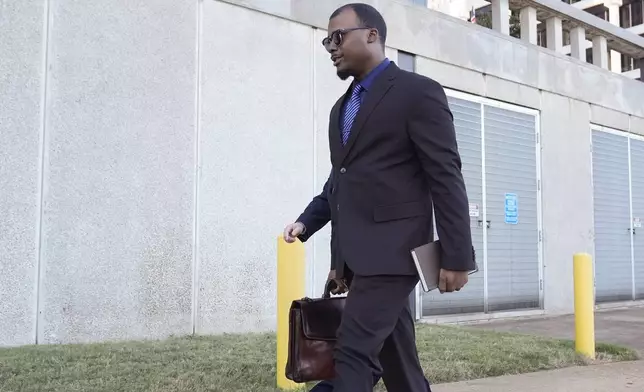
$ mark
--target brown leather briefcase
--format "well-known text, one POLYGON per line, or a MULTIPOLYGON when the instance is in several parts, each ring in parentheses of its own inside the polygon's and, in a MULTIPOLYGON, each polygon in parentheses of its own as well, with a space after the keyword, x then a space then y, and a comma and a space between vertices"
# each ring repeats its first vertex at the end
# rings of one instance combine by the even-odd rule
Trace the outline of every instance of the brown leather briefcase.
POLYGON ((317 299, 305 298, 293 301, 289 312, 289 330, 288 357, 286 367, 286 377, 296 383, 300 383, 333 379, 335 375, 334 368, 333 352, 336 340, 336 333, 340 324, 346 297, 330 297, 330 288, 327 284, 323 297, 317 299))

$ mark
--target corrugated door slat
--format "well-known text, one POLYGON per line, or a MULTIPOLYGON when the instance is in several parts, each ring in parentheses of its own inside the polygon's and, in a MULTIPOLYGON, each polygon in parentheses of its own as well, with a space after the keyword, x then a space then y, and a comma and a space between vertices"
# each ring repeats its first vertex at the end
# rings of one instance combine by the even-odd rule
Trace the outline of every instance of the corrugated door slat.
POLYGON ((644 299, 644 141, 636 139, 631 139, 632 194, 633 218, 636 218, 642 227, 634 227, 635 234, 633 237, 635 264, 635 277, 636 299, 644 299))
MULTIPOLYGON (((470 203, 478 205, 482 215, 482 173, 481 130, 481 104, 452 97, 448 97, 450 108, 454 116, 454 121, 459 149, 462 161, 463 173, 470 203)), ((471 217, 472 236, 475 249, 479 258, 480 272, 471 276, 469 282, 464 289, 459 292, 440 294, 437 290, 429 293, 423 293, 422 304, 422 316, 445 314, 479 312, 484 311, 483 302, 483 273, 482 269, 483 261, 483 233, 477 222, 481 218, 471 217)))
POLYGON ((625 300, 632 300, 632 275, 630 225, 629 174, 628 157, 628 137, 592 130, 593 154, 594 221, 595 231, 595 271, 596 301, 601 302, 625 300))
POLYGON ((539 296, 538 207, 536 138, 536 118, 532 115, 485 105, 484 110, 484 126, 486 161, 487 218, 490 222, 487 232, 488 244, 488 311, 494 311, 516 309, 539 308, 539 296), (506 197, 507 193, 516 195, 518 216, 517 224, 506 223, 506 197))

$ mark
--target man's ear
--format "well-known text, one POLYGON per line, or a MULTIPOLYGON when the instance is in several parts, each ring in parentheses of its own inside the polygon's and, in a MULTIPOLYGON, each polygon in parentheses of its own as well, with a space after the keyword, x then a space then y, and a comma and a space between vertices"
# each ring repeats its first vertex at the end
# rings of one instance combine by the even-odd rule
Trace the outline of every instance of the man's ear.
POLYGON ((374 29, 371 29, 369 32, 368 39, 368 43, 372 43, 376 42, 379 38, 378 37, 378 31, 374 29))

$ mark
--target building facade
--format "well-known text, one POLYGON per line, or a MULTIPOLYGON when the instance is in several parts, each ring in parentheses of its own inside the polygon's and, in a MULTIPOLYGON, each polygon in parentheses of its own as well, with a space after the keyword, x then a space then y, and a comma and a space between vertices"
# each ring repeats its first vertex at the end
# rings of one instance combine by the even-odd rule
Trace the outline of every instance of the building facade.
MULTIPOLYGON (((285 224, 291 222, 320 190, 329 173, 328 112, 348 84, 339 80, 321 43, 330 14, 342 1, 294 0, 214 0, 98 3, 92 2, 25 0, 3 10, 0 32, 1 70, 6 77, 0 80, 0 214, 0 346, 159 338, 174 335, 261 331, 275 329, 276 240, 285 224)), ((425 320, 482 319, 524 314, 565 314, 573 311, 572 255, 584 251, 595 256, 597 301, 632 301, 644 295, 644 236, 640 236, 644 200, 641 157, 644 144, 644 84, 531 42, 526 38, 518 39, 427 8, 388 0, 373 1, 388 21, 387 55, 402 67, 442 82, 452 109, 470 202, 471 227, 481 269, 462 292, 442 295, 417 291, 413 298, 418 317, 425 320)), ((320 295, 330 265, 328 226, 306 244, 308 295, 320 295)))

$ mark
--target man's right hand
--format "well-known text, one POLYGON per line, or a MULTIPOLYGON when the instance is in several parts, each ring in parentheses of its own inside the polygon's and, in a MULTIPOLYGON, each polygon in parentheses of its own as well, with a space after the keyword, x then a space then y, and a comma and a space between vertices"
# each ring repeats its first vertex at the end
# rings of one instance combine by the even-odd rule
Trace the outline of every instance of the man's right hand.
POLYGON ((459 291, 468 283, 468 271, 454 271, 443 269, 441 267, 439 278, 439 289, 440 293, 459 291))
POLYGON ((334 270, 330 270, 327 280, 327 284, 328 286, 329 282, 333 281, 335 288, 334 286, 331 290, 331 294, 336 295, 342 294, 348 291, 348 287, 344 279, 340 279, 336 278, 336 271, 334 270))
POLYGON ((298 236, 304 233, 305 227, 303 223, 299 222, 295 222, 286 226, 283 233, 284 240, 288 243, 294 243, 298 236))

